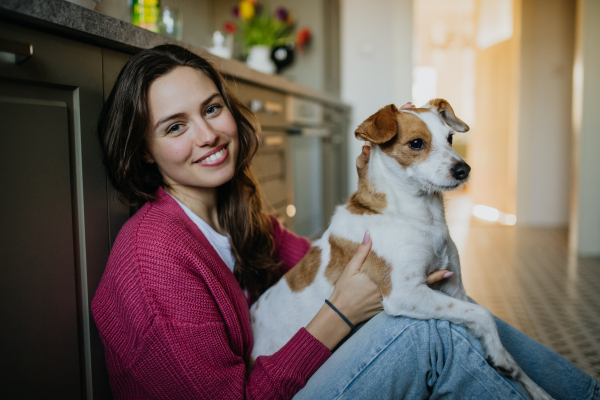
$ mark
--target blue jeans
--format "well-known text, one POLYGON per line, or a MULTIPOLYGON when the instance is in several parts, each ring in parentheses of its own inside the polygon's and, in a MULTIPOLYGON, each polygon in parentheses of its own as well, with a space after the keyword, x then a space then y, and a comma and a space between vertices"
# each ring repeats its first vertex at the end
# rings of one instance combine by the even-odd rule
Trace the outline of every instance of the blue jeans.
MULTIPOLYGON (((520 384, 500 375, 486 362, 480 343, 464 327, 438 320, 419 320, 403 317, 391 317, 382 311, 346 340, 308 381, 306 386, 295 396, 294 400, 311 399, 476 399, 496 399, 501 400, 530 398, 520 384)), ((556 399, 598 399, 600 395, 600 382, 585 373, 560 355, 496 318, 496 322, 502 343, 530 378, 556 399)))

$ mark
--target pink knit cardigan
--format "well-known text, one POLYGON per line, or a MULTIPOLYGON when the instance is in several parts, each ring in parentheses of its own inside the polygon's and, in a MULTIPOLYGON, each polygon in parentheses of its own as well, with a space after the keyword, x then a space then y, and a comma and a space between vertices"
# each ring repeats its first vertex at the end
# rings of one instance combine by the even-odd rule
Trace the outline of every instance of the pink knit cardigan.
MULTIPOLYGON (((116 399, 288 399, 303 387, 309 378, 332 353, 303 328, 275 355, 258 357, 251 372, 248 367, 253 342, 247 299, 233 275, 201 232, 169 195, 159 188, 156 200, 145 204, 122 228, 112 249, 106 270, 92 302, 92 312, 103 342, 112 391, 116 399)), ((286 230, 273 217, 273 232, 279 259, 284 273, 297 263, 308 250, 310 243, 286 230)))

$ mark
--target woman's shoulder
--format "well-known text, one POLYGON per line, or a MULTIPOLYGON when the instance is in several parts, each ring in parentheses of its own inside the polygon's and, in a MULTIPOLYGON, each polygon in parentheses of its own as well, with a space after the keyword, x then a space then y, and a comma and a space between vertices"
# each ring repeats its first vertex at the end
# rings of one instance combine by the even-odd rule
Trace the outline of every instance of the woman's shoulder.
POLYGON ((145 204, 125 223, 115 241, 109 257, 108 263, 94 299, 97 304, 103 303, 124 302, 123 308, 134 308, 148 317, 157 314, 171 314, 180 319, 188 319, 179 310, 176 316, 167 306, 174 297, 192 295, 196 300, 207 296, 209 291, 203 276, 207 268, 199 256, 200 248, 194 235, 179 214, 159 203, 153 201, 145 204))

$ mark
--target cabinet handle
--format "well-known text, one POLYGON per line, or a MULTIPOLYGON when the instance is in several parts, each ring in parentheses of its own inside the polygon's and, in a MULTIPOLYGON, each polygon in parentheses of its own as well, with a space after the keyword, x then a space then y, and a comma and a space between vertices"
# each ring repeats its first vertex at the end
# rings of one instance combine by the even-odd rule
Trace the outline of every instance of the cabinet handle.
POLYGON ((0 60, 12 62, 16 64, 20 64, 28 60, 33 54, 33 45, 25 43, 13 41, 8 39, 0 38, 0 60))

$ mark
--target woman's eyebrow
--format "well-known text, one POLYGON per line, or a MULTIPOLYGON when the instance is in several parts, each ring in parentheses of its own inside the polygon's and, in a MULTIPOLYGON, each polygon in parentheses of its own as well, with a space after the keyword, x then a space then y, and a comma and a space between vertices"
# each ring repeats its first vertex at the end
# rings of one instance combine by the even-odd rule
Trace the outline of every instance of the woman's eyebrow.
POLYGON ((219 92, 215 92, 205 100, 201 103, 202 107, 200 108, 203 108, 215 98, 215 97, 220 96, 220 94, 219 92))
POLYGON ((177 113, 170 116, 164 118, 160 120, 155 124, 154 129, 156 131, 160 125, 166 122, 171 120, 180 118, 185 116, 187 114, 183 113, 177 113))

